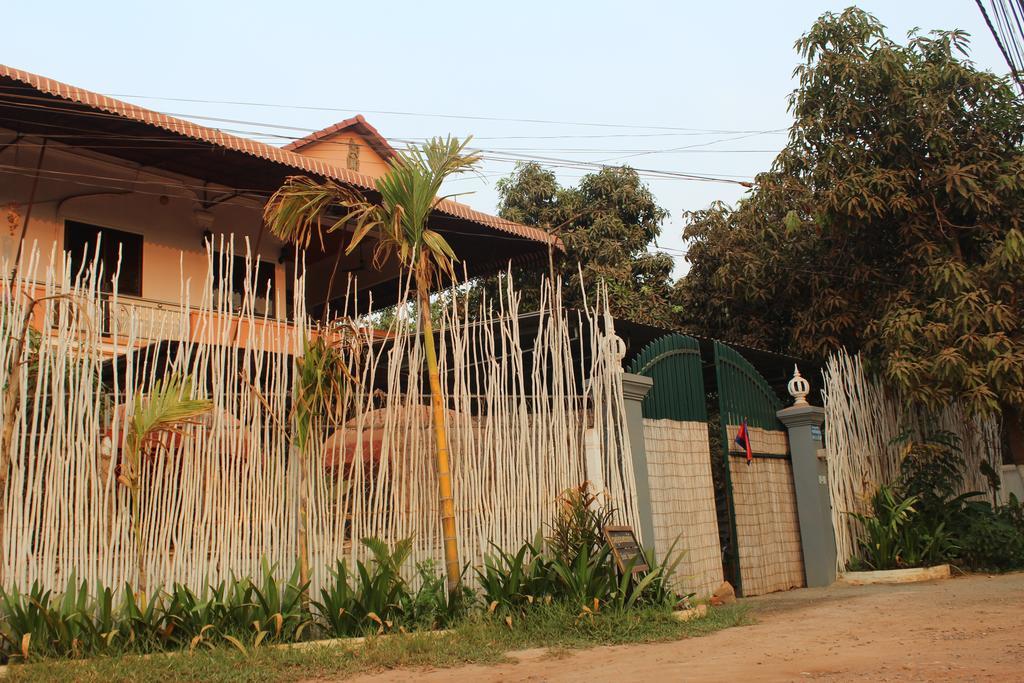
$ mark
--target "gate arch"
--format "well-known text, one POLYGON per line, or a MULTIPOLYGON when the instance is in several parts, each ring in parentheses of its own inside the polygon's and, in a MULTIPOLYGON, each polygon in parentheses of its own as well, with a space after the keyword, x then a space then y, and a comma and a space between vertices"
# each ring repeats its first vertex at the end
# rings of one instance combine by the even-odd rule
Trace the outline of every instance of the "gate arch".
POLYGON ((684 421, 707 421, 707 415, 700 349, 698 341, 691 337, 675 333, 671 333, 654 340, 643 348, 630 364, 629 372, 649 377, 655 382, 642 403, 643 417, 651 419, 668 419, 684 421))

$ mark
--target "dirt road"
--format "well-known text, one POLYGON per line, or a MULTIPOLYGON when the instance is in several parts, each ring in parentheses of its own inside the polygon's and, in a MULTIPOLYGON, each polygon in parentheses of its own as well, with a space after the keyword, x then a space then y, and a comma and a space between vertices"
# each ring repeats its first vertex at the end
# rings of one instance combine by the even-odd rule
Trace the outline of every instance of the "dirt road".
POLYGON ((488 667, 470 666, 453 669, 390 671, 357 680, 363 681, 450 682, 519 681, 614 682, 635 681, 1024 681, 1024 573, 999 576, 979 575, 923 584, 802 590, 750 599, 756 624, 725 630, 703 638, 647 645, 593 648, 554 658, 543 650, 513 654, 518 663, 488 667))

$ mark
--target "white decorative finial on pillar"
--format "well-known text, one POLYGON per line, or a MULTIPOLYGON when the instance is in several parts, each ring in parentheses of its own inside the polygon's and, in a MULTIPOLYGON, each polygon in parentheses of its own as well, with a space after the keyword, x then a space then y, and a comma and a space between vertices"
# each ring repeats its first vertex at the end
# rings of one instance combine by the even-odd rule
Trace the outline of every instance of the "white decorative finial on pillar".
POLYGON ((787 385, 788 392, 794 399, 794 406, 803 406, 808 405, 806 398, 810 390, 810 385, 808 381, 803 378, 798 368, 798 366, 794 365, 794 375, 787 385))
POLYGON ((618 336, 613 333, 605 338, 604 342, 608 351, 609 355, 614 362, 620 364, 622 360, 625 356, 627 351, 625 342, 618 336))

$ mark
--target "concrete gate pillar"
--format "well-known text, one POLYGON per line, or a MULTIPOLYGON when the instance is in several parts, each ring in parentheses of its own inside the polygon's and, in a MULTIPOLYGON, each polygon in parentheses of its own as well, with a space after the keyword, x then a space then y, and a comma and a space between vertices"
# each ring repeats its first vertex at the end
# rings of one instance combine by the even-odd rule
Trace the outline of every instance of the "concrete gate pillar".
POLYGON ((645 550, 653 555, 655 551, 655 534, 645 442, 642 408, 642 402, 653 385, 653 380, 646 376, 623 372, 622 383, 626 422, 630 451, 635 479, 638 513, 641 528, 637 530, 645 550))
POLYGON ((828 483, 827 463, 817 455, 823 444, 821 428, 824 422, 824 408, 809 405, 806 399, 810 386, 795 367, 794 377, 789 381, 788 390, 795 400, 793 405, 776 413, 788 430, 806 581, 808 587, 831 585, 836 577, 836 548, 828 483))

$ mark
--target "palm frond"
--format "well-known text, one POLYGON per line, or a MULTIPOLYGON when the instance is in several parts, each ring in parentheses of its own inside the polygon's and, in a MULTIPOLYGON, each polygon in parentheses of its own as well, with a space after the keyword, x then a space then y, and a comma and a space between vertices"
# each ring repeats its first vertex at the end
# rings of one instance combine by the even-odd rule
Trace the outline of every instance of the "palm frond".
POLYGON ((181 426, 196 417, 212 409, 212 401, 188 398, 191 393, 191 379, 174 375, 156 381, 149 394, 136 397, 133 413, 128 427, 127 442, 129 453, 137 454, 142 445, 155 439, 162 433, 180 432, 181 426))
POLYGON ((424 254, 429 271, 454 275, 455 252, 444 237, 427 227, 432 212, 443 198, 439 194, 446 178, 472 170, 480 159, 479 154, 465 152, 470 139, 449 138, 432 138, 419 147, 412 146, 392 160, 388 171, 375 182, 381 197, 379 203, 373 202, 357 191, 331 181, 321 182, 298 176, 289 177, 269 201, 264 212, 265 221, 274 235, 306 249, 316 236, 322 247, 324 234, 351 226, 353 233, 345 252, 350 254, 370 235, 378 241, 373 260, 379 266, 390 256, 394 256, 407 268, 418 267, 424 254))
POLYGON ((264 209, 264 220, 272 233, 279 238, 303 248, 307 248, 315 236, 323 248, 323 235, 341 229, 352 217, 353 209, 365 205, 365 200, 359 192, 331 181, 319 182, 304 176, 291 176, 270 198, 264 209), (328 217, 329 210, 340 207, 339 215, 328 217))

